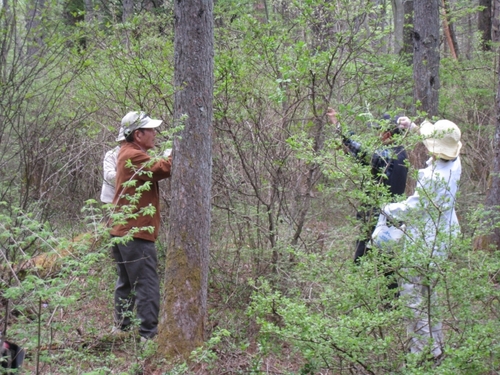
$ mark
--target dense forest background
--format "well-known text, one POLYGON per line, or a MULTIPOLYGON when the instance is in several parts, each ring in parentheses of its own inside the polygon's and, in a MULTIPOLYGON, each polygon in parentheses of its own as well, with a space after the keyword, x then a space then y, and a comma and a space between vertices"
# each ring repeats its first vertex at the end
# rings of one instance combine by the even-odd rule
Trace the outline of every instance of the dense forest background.
MULTIPOLYGON (((492 374, 500 373, 500 297, 497 274, 500 267, 497 243, 500 158, 500 105, 498 101, 498 3, 491 1, 439 0, 327 0, 218 0, 214 2, 214 87, 213 98, 211 235, 205 344, 182 361, 158 355, 158 347, 140 348, 135 336, 122 339, 110 337, 115 269, 109 256, 105 222, 108 208, 99 202, 103 154, 115 145, 120 120, 127 111, 142 110, 164 121, 159 147, 168 147, 179 130, 174 118, 174 3, 169 1, 29 0, 3 0, 0 16, 0 312, 0 329, 5 337, 23 346, 27 352, 23 372, 41 374, 492 374), (353 131, 368 151, 379 147, 377 135, 364 124, 384 113, 409 116, 415 123, 446 118, 462 128, 462 176, 457 207, 462 232, 449 257, 438 269, 440 307, 435 312, 445 323, 446 355, 438 368, 407 355, 406 319, 411 316, 403 301, 394 301, 395 308, 386 309, 387 293, 378 255, 355 267, 352 258, 359 224, 355 220, 356 209, 368 199, 363 187, 371 172, 341 152, 339 133, 326 119, 327 107, 337 108, 343 129, 353 131), (433 75, 432 100, 419 96, 426 84, 426 68, 433 75), (418 26, 432 31, 429 21, 438 31, 419 40, 418 26)), ((162 231, 157 245, 163 274, 167 249, 172 194, 169 181, 162 186, 162 231)), ((417 133, 401 140, 411 153, 412 193, 416 170, 424 166, 425 153, 417 133)), ((413 264, 396 256, 391 265, 397 271, 413 264)))

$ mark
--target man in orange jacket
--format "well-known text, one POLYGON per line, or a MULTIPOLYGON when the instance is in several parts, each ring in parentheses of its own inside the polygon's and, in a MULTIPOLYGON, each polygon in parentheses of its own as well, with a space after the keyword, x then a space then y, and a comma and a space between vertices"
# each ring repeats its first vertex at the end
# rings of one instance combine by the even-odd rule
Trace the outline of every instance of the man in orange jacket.
POLYGON ((155 243, 159 232, 160 220, 159 193, 158 181, 171 176, 172 157, 168 155, 152 163, 148 150, 155 147, 156 129, 163 121, 151 119, 145 112, 129 112, 122 120, 121 124, 124 129, 124 134, 127 142, 121 147, 118 157, 115 191, 113 202, 119 211, 130 214, 125 223, 118 223, 112 227, 111 233, 112 237, 123 237, 129 234, 133 237, 125 243, 119 242, 113 245, 112 252, 117 265, 118 277, 115 288, 115 325, 113 333, 130 329, 132 310, 137 307, 137 316, 140 320, 139 333, 144 340, 154 337, 157 333, 160 296, 155 243), (125 183, 135 181, 134 186, 125 183))

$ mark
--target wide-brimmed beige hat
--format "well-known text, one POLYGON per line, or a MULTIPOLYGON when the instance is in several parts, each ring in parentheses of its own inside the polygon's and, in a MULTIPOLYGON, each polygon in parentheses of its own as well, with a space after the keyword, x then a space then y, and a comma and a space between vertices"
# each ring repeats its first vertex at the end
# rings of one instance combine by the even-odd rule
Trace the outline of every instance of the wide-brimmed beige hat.
POLYGON ((420 134, 424 137, 423 142, 430 153, 434 154, 439 158, 449 160, 455 159, 459 155, 462 144, 460 140, 461 138, 461 132, 457 125, 451 121, 447 120, 439 120, 434 125, 426 120, 420 127, 420 134))

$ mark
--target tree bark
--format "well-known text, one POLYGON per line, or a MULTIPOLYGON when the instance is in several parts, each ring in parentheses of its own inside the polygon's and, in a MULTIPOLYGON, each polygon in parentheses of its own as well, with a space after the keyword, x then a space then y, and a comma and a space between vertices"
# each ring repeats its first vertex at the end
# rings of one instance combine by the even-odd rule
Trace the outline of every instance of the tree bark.
POLYGON ((486 223, 487 228, 493 228, 489 235, 484 235, 475 239, 475 248, 488 249, 492 250, 500 248, 500 230, 496 224, 498 223, 498 208, 500 205, 500 77, 498 83, 496 99, 496 127, 493 145, 493 157, 489 185, 486 195, 485 204, 486 209, 492 211, 486 223))
POLYGON ((84 4, 85 14, 84 18, 86 23, 90 23, 93 22, 94 18, 93 1, 94 0, 84 0, 84 4))
POLYGON ((28 3, 28 16, 26 22, 27 38, 32 41, 28 44, 27 52, 28 64, 33 64, 32 58, 37 55, 40 50, 44 44, 43 26, 41 26, 43 15, 43 11, 45 8, 45 0, 34 0, 28 3))
MULTIPOLYGON (((122 5, 123 5, 122 18, 122 22, 125 23, 133 17, 134 13, 134 0, 123 0, 122 5)), ((124 43, 128 48, 132 37, 132 33, 126 28, 124 28, 124 36, 123 34, 124 39, 124 43)))
POLYGON ((404 21, 403 30, 403 47, 399 52, 407 56, 408 65, 412 64, 413 58, 413 36, 414 26, 413 28, 414 11, 413 0, 407 0, 403 2, 404 21))
POLYGON ((122 22, 124 23, 128 21, 133 15, 134 9, 134 1, 132 0, 123 0, 123 5, 122 22))
POLYGON ((494 1, 491 10, 492 8, 491 25, 491 33, 492 43, 496 43, 500 41, 500 2, 498 1, 494 1))
MULTIPOLYGON (((0 77, 1 83, 5 83, 8 75, 6 67, 9 50, 8 46, 10 45, 9 41, 13 38, 14 33, 12 31, 15 24, 14 20, 11 13, 8 0, 2 0, 2 8, 3 14, 1 26, 4 31, 4 34, 1 39, 0 48, 0 77)), ((2 114, 0 114, 0 120, 2 124, 4 123, 2 120, 2 114)), ((1 132, 0 134, 0 141, 1 139, 1 132)))
POLYGON ((443 29, 446 39, 450 52, 451 56, 455 59, 457 59, 459 54, 458 45, 454 28, 454 24, 451 21, 449 15, 448 17, 450 11, 449 6, 448 0, 442 0, 443 10, 443 29))
POLYGON ((479 0, 479 6, 484 8, 478 12, 478 30, 480 31, 482 39, 481 46, 483 51, 491 51, 492 31, 492 0, 479 0))
POLYGON ((439 0, 419 0, 414 3, 414 21, 413 44, 414 49, 413 62, 414 94, 414 101, 416 109, 424 111, 430 116, 436 116, 438 112, 439 72, 440 57, 439 50, 439 0))
POLYGON ((404 4, 403 6, 404 0, 391 0, 392 4, 393 19, 394 29, 394 53, 399 55, 404 46, 404 27, 405 21, 404 4))
POLYGON ((165 294, 159 332, 159 350, 164 357, 188 359, 191 351, 203 344, 207 306, 208 263, 209 259, 212 156, 211 143, 212 121, 214 40, 213 39, 213 0, 192 0, 188 1, 176 1, 174 10, 175 20, 174 57, 175 79, 174 118, 175 122, 184 126, 179 137, 174 138, 173 172, 171 184, 172 198, 170 220, 169 243, 166 262, 165 294))

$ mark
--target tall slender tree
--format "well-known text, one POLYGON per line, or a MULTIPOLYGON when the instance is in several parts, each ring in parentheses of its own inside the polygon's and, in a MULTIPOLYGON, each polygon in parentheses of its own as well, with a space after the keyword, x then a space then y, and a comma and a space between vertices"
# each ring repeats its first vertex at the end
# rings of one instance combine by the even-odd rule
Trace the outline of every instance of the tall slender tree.
POLYGON ((440 51, 439 50, 440 31, 439 8, 439 0, 420 0, 414 2, 414 20, 413 43, 414 50, 413 61, 414 95, 414 99, 417 109, 424 111, 430 116, 435 116, 438 112, 438 93, 440 84, 439 77, 440 51))
MULTIPOLYGON (((2 0, 2 15, 0 19, 1 24, 0 25, 3 31, 0 38, 0 68, 0 82, 5 82, 7 78, 7 73, 5 69, 6 63, 7 61, 9 40, 15 25, 14 19, 11 12, 8 0, 2 0)), ((2 118, 2 114, 0 114, 0 120, 3 124, 2 118)), ((1 140, 1 133, 0 138, 1 140)))
POLYGON ((492 42, 496 43, 496 42, 500 41, 500 5, 498 1, 494 1, 491 8, 491 36, 492 42))
POLYGON ((180 136, 174 140, 174 146, 169 243, 166 264, 165 294, 159 333, 159 348, 167 358, 179 357, 187 359, 192 350, 203 344, 207 306, 208 264, 209 257, 212 155, 211 150, 214 42, 213 37, 213 0, 192 0, 190 1, 176 1, 174 10, 175 20, 174 55, 175 81, 174 120, 184 126, 180 136))
POLYGON ((492 0, 479 0, 479 5, 481 9, 478 14, 478 29, 481 34, 482 39, 481 42, 481 46, 483 51, 487 51, 491 50, 492 32, 492 0))
MULTIPOLYGON (((134 0, 124 0, 122 3, 123 8, 122 11, 122 22, 125 23, 131 20, 134 14, 134 0)), ((131 35, 130 30, 126 29, 125 27, 123 36, 124 38, 124 44, 128 46, 130 45, 131 35)))
POLYGON ((84 18, 86 23, 89 23, 93 22, 94 18, 93 0, 84 0, 84 5, 85 13, 84 18))
POLYGON ((126 22, 133 16, 134 8, 134 1, 132 0, 124 0, 122 4, 123 4, 122 22, 126 22))
POLYGON ((443 27, 443 31, 445 35, 450 53, 451 56, 455 59, 457 59, 459 55, 459 47, 455 30, 455 26, 452 17, 450 16, 451 10, 449 0, 442 0, 443 27))
POLYGON ((485 205, 490 211, 488 227, 493 228, 489 235, 487 235, 476 238, 475 247, 486 249, 492 247, 496 249, 500 248, 500 229, 496 223, 498 223, 498 208, 500 205, 500 79, 499 77, 496 98, 496 128, 493 143, 493 157, 490 176, 489 187, 486 194, 485 205))
POLYGON ((413 63, 412 62, 413 46, 413 29, 414 9, 413 0, 407 0, 403 2, 404 21, 403 34, 403 47, 399 53, 404 53, 411 57, 409 59, 409 64, 413 63))
POLYGON ((404 8, 404 0, 391 0, 393 17, 394 29, 394 53, 398 54, 403 48, 404 39, 403 41, 405 19, 404 8))
POLYGON ((44 29, 42 26, 43 17, 43 13, 45 8, 45 0, 34 0, 28 3, 28 13, 26 19, 26 29, 28 37, 31 41, 28 46, 27 51, 27 57, 30 61, 39 51, 42 47, 44 43, 44 29))

